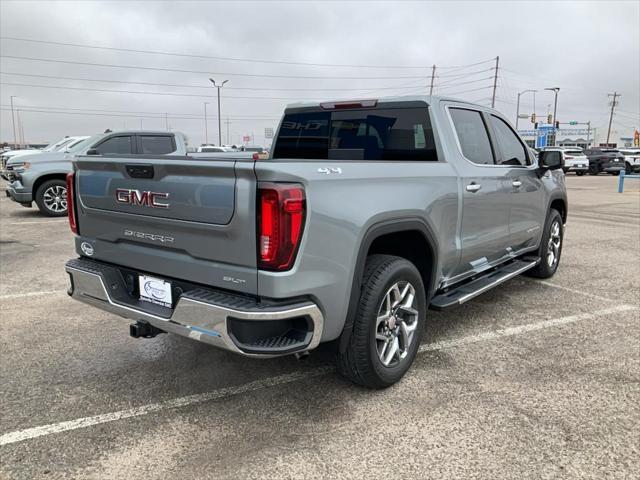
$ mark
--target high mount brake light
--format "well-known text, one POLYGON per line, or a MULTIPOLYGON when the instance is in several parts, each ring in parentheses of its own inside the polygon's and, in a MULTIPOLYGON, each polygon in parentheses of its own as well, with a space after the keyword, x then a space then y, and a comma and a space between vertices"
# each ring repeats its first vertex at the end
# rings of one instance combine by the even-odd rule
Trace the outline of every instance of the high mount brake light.
POLYGON ((328 102, 320 103, 321 109, 326 110, 350 109, 357 108, 372 108, 376 107, 377 103, 377 99, 371 99, 367 100, 356 100, 352 101, 332 102, 328 102))
POLYGON ((258 223, 257 227, 258 243, 258 265, 261 270, 282 271, 290 269, 293 265, 303 232, 306 208, 306 202, 304 189, 301 185, 292 184, 261 183, 258 187, 258 223))
POLYGON ((75 207, 74 194, 75 172, 69 172, 66 177, 66 189, 67 209, 69 224, 71 230, 74 234, 78 234, 78 229, 76 213, 75 207))

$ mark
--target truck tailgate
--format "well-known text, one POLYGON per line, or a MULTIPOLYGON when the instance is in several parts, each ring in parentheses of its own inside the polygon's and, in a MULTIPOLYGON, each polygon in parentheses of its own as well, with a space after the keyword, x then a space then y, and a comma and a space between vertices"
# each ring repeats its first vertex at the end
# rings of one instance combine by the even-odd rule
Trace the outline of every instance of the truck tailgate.
POLYGON ((141 158, 119 157, 77 157, 74 166, 76 174, 78 223, 80 235, 77 240, 80 253, 82 242, 88 242, 93 248, 93 257, 150 273, 253 294, 257 293, 255 198, 256 182, 252 159, 210 159, 183 157, 141 158))

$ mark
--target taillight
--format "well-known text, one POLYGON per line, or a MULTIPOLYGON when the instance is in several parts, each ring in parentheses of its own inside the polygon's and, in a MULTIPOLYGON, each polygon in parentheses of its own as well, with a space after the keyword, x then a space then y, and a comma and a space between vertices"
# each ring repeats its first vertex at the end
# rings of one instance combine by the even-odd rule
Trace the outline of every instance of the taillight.
POLYGON ((292 267, 300 242, 304 226, 306 205, 304 188, 300 185, 290 184, 260 183, 258 189, 258 233, 258 267, 263 270, 284 271, 292 267))
POLYGON ((71 172, 66 175, 66 185, 67 209, 70 228, 74 234, 78 234, 78 229, 75 206, 74 197, 74 187, 75 173, 71 172))

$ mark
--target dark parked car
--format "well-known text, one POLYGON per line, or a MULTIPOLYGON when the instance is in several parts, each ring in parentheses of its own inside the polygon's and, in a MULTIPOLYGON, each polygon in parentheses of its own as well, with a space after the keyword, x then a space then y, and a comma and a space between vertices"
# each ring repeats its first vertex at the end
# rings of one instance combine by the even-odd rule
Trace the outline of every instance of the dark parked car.
POLYGON ((589 158, 589 173, 592 175, 597 175, 602 172, 605 172, 614 175, 618 175, 621 171, 625 169, 625 164, 624 157, 620 151, 614 148, 602 147, 593 147, 595 148, 585 149, 584 154, 589 158))

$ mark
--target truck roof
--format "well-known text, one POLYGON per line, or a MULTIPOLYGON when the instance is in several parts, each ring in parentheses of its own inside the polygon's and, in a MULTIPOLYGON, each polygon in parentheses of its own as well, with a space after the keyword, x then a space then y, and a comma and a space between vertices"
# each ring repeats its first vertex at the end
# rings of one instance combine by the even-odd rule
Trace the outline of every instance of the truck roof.
POLYGON ((348 99, 327 99, 326 101, 306 102, 299 102, 287 104, 286 109, 292 109, 317 107, 325 103, 345 103, 371 100, 375 100, 379 103, 412 102, 420 101, 424 102, 428 105, 434 104, 440 101, 449 101, 474 105, 474 103, 469 101, 453 97, 433 95, 410 95, 408 96, 401 96, 371 97, 348 99))
POLYGON ((156 134, 169 135, 167 134, 174 135, 180 135, 185 136, 182 132, 175 131, 157 130, 113 130, 109 132, 103 132, 102 135, 115 134, 122 134, 143 135, 147 135, 151 134, 156 135, 156 134))

